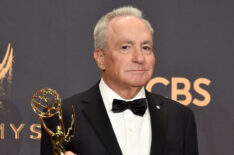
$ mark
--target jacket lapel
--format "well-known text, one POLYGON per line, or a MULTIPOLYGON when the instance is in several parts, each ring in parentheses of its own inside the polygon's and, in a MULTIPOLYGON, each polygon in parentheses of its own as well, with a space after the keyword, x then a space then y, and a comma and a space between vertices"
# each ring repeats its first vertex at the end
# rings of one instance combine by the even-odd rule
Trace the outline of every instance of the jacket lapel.
POLYGON ((91 88, 83 99, 83 101, 88 103, 87 107, 83 110, 84 114, 96 132, 98 136, 111 155, 122 155, 122 153, 118 143, 115 135, 110 121, 103 102, 100 92, 98 84, 97 84, 92 88, 91 88))
POLYGON ((161 100, 157 96, 153 95, 146 91, 146 94, 148 102, 150 115, 151 119, 152 135, 151 151, 150 155, 161 155, 162 153, 165 141, 167 128, 166 127, 166 113, 163 109, 161 100))

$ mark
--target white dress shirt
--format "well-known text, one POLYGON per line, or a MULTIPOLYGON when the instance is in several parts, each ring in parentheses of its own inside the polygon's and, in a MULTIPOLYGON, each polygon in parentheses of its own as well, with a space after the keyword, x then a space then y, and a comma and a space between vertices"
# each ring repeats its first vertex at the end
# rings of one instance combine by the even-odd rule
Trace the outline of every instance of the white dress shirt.
MULTIPOLYGON (((128 109, 123 112, 119 113, 113 113, 112 109, 112 105, 113 99, 117 99, 124 100, 109 87, 107 85, 102 78, 99 84, 99 87, 104 104, 111 123, 113 129, 119 145, 123 154, 124 155, 148 155, 150 154, 151 142, 151 127, 150 116, 148 108, 147 108, 145 113, 143 117, 136 115, 130 110, 128 109)), ((143 86, 142 88, 137 95, 133 98, 129 100, 125 100, 125 101, 129 101, 141 98, 145 98, 145 91, 143 86)))

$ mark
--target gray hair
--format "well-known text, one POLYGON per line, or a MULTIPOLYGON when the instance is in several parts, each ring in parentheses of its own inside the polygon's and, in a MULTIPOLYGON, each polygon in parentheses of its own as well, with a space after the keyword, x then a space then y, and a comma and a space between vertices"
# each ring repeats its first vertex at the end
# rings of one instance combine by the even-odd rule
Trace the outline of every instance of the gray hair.
POLYGON ((107 27, 109 23, 113 18, 121 16, 134 16, 142 20, 148 27, 151 32, 152 36, 153 36, 154 31, 152 27, 149 22, 145 19, 144 19, 142 15, 142 11, 141 11, 138 9, 131 6, 125 6, 114 10, 104 15, 104 16, 100 18, 95 27, 94 32, 94 45, 95 49, 99 49, 104 51, 104 53, 107 49, 107 36, 108 38, 107 31, 107 27))

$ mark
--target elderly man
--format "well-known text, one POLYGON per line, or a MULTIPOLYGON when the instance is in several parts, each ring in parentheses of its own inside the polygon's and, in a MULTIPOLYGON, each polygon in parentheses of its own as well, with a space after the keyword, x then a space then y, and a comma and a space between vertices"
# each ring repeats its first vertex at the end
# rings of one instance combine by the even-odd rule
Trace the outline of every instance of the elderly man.
MULTIPOLYGON (((144 87, 151 77, 154 71, 155 57, 153 51, 153 30, 149 22, 142 17, 142 13, 138 9, 131 7, 124 7, 111 11, 98 21, 94 31, 95 48, 94 53, 94 57, 102 74, 101 80, 89 90, 73 96, 63 101, 63 110, 65 126, 69 126, 72 104, 75 108, 76 118, 76 132, 74 137, 71 142, 65 145, 66 155, 72 154, 85 155, 181 155, 198 155, 196 128, 193 112, 190 109, 176 102, 158 95, 147 92, 144 87)), ((42 155, 52 154, 52 148, 49 136, 42 129, 41 152, 42 155)), ((54 124, 49 121, 48 124, 54 124)))

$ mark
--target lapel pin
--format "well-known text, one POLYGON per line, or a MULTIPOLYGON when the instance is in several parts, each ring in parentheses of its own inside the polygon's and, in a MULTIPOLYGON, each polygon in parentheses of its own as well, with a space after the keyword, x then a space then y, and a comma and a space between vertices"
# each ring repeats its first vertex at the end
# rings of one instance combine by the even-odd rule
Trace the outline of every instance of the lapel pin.
POLYGON ((160 106, 157 105, 156 108, 159 109, 160 109, 160 106))

